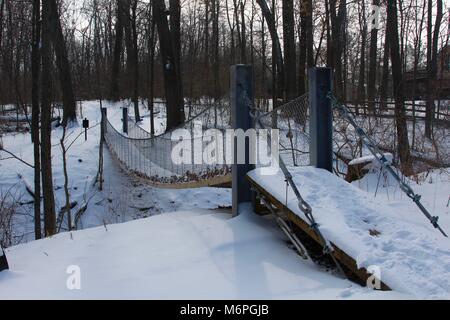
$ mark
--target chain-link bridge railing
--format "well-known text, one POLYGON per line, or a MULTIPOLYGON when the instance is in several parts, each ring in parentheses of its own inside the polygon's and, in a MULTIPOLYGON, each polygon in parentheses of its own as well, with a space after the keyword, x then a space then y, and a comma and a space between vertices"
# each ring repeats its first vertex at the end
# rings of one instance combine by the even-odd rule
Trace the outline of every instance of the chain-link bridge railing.
MULTIPOLYGON (((224 105, 190 109, 187 113, 189 119, 182 125, 161 135, 152 137, 152 135, 129 118, 128 134, 120 133, 107 119, 105 138, 107 144, 114 155, 128 171, 140 177, 148 179, 157 184, 180 184, 199 181, 206 181, 219 176, 228 176, 231 172, 230 159, 226 158, 230 153, 231 144, 225 131, 231 128, 231 113, 228 103, 224 105), (213 142, 216 150, 212 152, 204 152, 206 147, 213 142), (177 162, 175 158, 182 160, 177 162)), ((308 110, 308 98, 306 94, 262 116, 261 121, 268 124, 268 128, 278 129, 280 133, 280 155, 288 165, 309 165, 308 110)))
MULTIPOLYGON (((203 151, 204 145, 217 139, 224 139, 223 131, 230 127, 230 114, 228 105, 218 107, 214 106, 201 109, 197 108, 183 125, 158 136, 151 137, 151 134, 132 121, 129 122, 128 135, 121 133, 107 120, 105 138, 107 144, 112 152, 126 169, 140 177, 148 179, 155 183, 164 184, 177 184, 195 181, 207 180, 215 176, 224 176, 230 173, 229 167, 222 161, 215 161, 215 155, 204 156, 203 151), (177 155, 177 146, 184 146, 177 155), (179 158, 184 161, 177 162, 175 158, 179 158), (186 161, 188 156, 192 161, 186 161), (189 155, 183 153, 191 151, 189 155), (197 157, 200 152, 200 159, 197 157), (209 129, 217 129, 212 131, 209 129)), ((216 144, 223 147, 224 143, 216 144)), ((219 149, 217 154, 222 154, 219 149)))
POLYGON ((308 95, 304 95, 288 103, 260 116, 259 120, 265 129, 275 129, 279 130, 280 148, 280 156, 288 166, 306 166, 310 164, 309 153, 309 146, 310 142, 309 135, 309 102, 308 95))

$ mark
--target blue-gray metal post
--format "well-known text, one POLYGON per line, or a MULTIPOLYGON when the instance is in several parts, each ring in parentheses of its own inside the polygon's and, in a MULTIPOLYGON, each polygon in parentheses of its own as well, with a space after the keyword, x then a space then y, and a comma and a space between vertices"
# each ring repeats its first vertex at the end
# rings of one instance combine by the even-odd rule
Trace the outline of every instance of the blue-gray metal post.
POLYGON ((123 110, 123 133, 128 134, 128 109, 129 108, 125 107, 121 110, 123 110))
POLYGON ((1 246, 0 247, 0 272, 4 270, 8 270, 9 268, 6 256, 1 246))
POLYGON ((333 115, 331 102, 327 96, 332 89, 332 71, 328 68, 309 68, 309 90, 310 112, 310 135, 311 139, 310 152, 310 157, 311 165, 332 172, 333 170, 333 115))
MULTIPOLYGON (((254 123, 250 113, 251 105, 254 99, 253 80, 253 70, 252 66, 246 65, 235 65, 231 67, 230 86, 230 96, 231 106, 232 126, 234 130, 242 129, 245 132, 250 129, 254 129, 254 123)), ((246 144, 245 149, 245 164, 238 163, 238 142, 235 138, 234 149, 234 155, 233 157, 234 163, 232 167, 232 194, 233 216, 239 216, 239 206, 243 203, 252 201, 252 194, 250 185, 246 177, 247 173, 254 169, 255 165, 250 163, 250 143, 249 139, 244 140, 246 144)))

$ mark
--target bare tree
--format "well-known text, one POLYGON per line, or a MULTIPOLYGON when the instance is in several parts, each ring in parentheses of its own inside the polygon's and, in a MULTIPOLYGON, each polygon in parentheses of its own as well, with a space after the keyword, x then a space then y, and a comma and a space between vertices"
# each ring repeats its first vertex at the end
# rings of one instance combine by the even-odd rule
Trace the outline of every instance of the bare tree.
MULTIPOLYGON (((371 24, 372 26, 370 39, 369 60, 369 68, 367 88, 367 94, 369 102, 369 109, 373 112, 375 111, 375 107, 374 103, 376 94, 376 83, 377 67, 378 57, 377 53, 378 47, 378 28, 374 25, 373 20, 371 24)), ((380 4, 380 0, 373 0, 372 5, 378 7, 380 4)))
POLYGON ((411 158, 406 119, 406 114, 404 106, 404 99, 402 87, 402 83, 403 77, 402 72, 398 28, 397 5, 396 0, 388 0, 387 11, 387 30, 390 48, 392 67, 395 102, 395 114, 397 130, 397 137, 398 141, 397 145, 403 173, 407 175, 412 174, 411 158))
POLYGON ((426 115, 425 124, 425 136, 430 139, 432 135, 432 124, 435 112, 435 105, 434 101, 435 95, 435 89, 433 85, 435 78, 436 80, 438 64, 437 63, 438 45, 440 28, 443 16, 443 5, 442 0, 437 0, 437 7, 436 18, 433 32, 433 25, 432 21, 433 11, 433 7, 432 0, 428 0, 428 6, 427 47, 427 70, 428 74, 427 95, 426 115))
POLYGON ((359 77, 358 86, 358 97, 359 103, 364 103, 366 96, 366 81, 365 83, 366 78, 365 76, 366 64, 365 60, 366 54, 367 29, 367 23, 365 15, 365 1, 360 2, 361 6, 359 6, 359 14, 360 30, 361 36, 360 59, 359 77))
POLYGON ((33 29, 33 38, 31 64, 32 62, 32 119, 31 134, 33 143, 34 157, 34 224, 35 238, 40 239, 42 235, 41 224, 41 179, 40 146, 40 124, 39 120, 40 116, 39 89, 41 62, 40 50, 41 34, 41 0, 33 0, 33 17, 32 21, 33 29))
POLYGON ((50 35, 56 56, 56 63, 62 91, 64 109, 63 116, 63 123, 64 127, 69 122, 76 122, 76 105, 72 82, 71 70, 70 66, 62 28, 61 24, 56 0, 48 0, 49 11, 50 35))
POLYGON ((290 101, 296 98, 297 94, 297 76, 295 41, 295 28, 294 9, 293 0, 283 0, 283 31, 284 55, 285 68, 286 100, 290 101))
POLYGON ((171 16, 171 23, 172 31, 169 27, 167 19, 167 10, 163 0, 156 0, 153 7, 154 17, 158 31, 160 47, 160 51, 165 81, 165 88, 167 104, 167 129, 172 129, 184 122, 184 105, 182 87, 180 74, 179 53, 180 46, 179 41, 179 2, 175 0, 171 0, 171 7, 169 12, 171 16))
POLYGON ((148 90, 148 106, 150 113, 150 132, 153 137, 155 133, 154 110, 154 94, 155 62, 155 48, 156 44, 155 25, 155 20, 153 16, 153 11, 151 3, 148 10, 148 20, 152 22, 148 23, 150 28, 148 40, 149 41, 148 46, 148 57, 149 61, 148 66, 149 81, 148 90))
MULTIPOLYGON (((275 16, 268 6, 266 0, 256 0, 262 11, 264 17, 266 21, 272 41, 274 63, 276 67, 276 71, 274 74, 274 79, 277 84, 277 90, 273 90, 281 93, 285 92, 284 91, 285 74, 284 69, 283 56, 282 52, 279 38, 276 25, 275 16)), ((273 4, 272 10, 275 8, 273 4)))
POLYGON ((123 2, 122 0, 117 0, 116 16, 115 33, 115 40, 113 60, 112 68, 111 81, 111 89, 110 96, 113 101, 118 101, 120 98, 120 93, 119 80, 121 65, 121 56, 123 48, 124 13, 123 2))
POLYGON ((42 32, 41 49, 42 65, 41 88, 41 149, 42 179, 44 219, 44 228, 45 236, 51 236, 55 234, 56 230, 56 217, 54 193, 51 154, 51 115, 52 79, 51 74, 52 66, 51 31, 52 33, 51 12, 51 0, 43 0, 42 5, 42 32))

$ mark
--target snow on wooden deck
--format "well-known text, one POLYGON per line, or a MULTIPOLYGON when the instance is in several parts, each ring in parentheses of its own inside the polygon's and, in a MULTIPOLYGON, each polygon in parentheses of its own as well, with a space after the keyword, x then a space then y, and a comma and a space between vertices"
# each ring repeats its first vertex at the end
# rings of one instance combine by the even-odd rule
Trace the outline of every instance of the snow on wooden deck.
MULTIPOLYGON (((361 269, 376 265, 381 268, 381 280, 395 290, 413 295, 419 298, 450 298, 450 240, 434 230, 418 209, 407 214, 418 217, 414 221, 402 219, 402 208, 395 208, 377 202, 366 193, 347 183, 329 172, 309 167, 291 169, 294 180, 306 201, 312 206, 314 215, 324 235, 341 249, 354 258, 361 269), (373 237, 370 231, 377 231, 381 234, 373 237)), ((286 181, 281 171, 267 176, 267 169, 257 169, 248 176, 281 202, 286 204, 286 181)), ((289 189, 287 207, 305 221, 308 221, 298 207, 298 202, 292 190, 289 189)))

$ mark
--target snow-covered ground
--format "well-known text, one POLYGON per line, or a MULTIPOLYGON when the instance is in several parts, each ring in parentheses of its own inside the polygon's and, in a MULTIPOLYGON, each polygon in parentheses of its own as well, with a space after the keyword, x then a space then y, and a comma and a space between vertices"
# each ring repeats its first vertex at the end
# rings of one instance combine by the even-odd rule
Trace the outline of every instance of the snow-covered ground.
POLYGON ((6 252, 12 270, 0 273, 0 299, 90 299, 277 299, 401 299, 410 297, 396 292, 375 292, 329 274, 314 264, 305 262, 293 251, 287 247, 285 239, 273 223, 243 210, 243 215, 233 220, 228 214, 199 210, 161 215, 129 223, 96 228, 77 232, 60 234, 52 238, 10 248, 6 252), (72 266, 79 267, 81 290, 68 290, 67 282, 71 275, 66 272, 75 270, 72 266))

